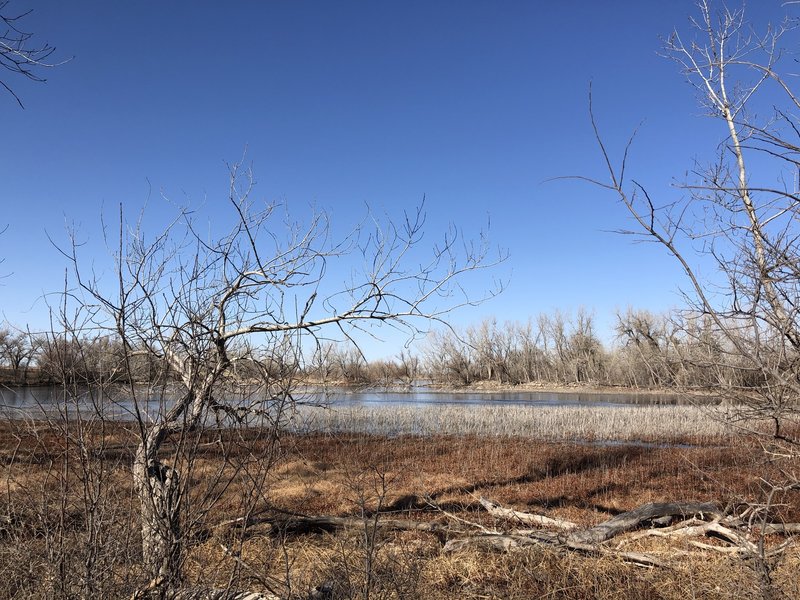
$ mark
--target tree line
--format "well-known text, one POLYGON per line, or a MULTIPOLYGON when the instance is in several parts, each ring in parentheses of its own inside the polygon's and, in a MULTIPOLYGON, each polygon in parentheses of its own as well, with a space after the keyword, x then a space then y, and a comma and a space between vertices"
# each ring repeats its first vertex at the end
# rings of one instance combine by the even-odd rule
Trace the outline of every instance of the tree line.
MULTIPOLYGON (((598 333, 593 315, 582 309, 571 316, 558 311, 521 322, 498 323, 493 317, 463 330, 441 329, 429 335, 422 349, 418 373, 433 383, 451 386, 465 386, 482 382, 493 382, 506 385, 535 384, 614 386, 638 389, 711 389, 716 388, 757 390, 771 384, 762 372, 747 368, 747 360, 729 340, 714 320, 701 314, 679 311, 657 314, 644 310, 629 309, 615 314, 614 339, 605 344, 598 333)), ((759 332, 762 351, 772 361, 789 363, 797 358, 786 355, 778 340, 770 345, 768 332, 759 332)), ((402 361, 397 367, 402 372, 402 361)))
MULTIPOLYGON (((582 309, 573 314, 556 311, 523 321, 503 322, 490 318, 461 330, 445 327, 432 331, 413 351, 405 350, 390 359, 369 360, 353 342, 325 342, 306 353, 281 353, 272 348, 268 356, 253 357, 251 348, 243 348, 231 371, 231 378, 244 382, 258 379, 263 368, 279 379, 283 373, 297 373, 306 383, 375 386, 409 386, 421 383, 457 387, 489 382, 505 385, 537 384, 610 386, 637 389, 683 388, 688 389, 731 388, 756 389, 770 382, 746 366, 746 360, 729 341, 712 318, 676 311, 661 314, 631 308, 616 313, 613 341, 604 343, 597 331, 595 316, 582 309)), ((128 347, 113 335, 80 335, 76 332, 35 334, 9 327, 0 328, 0 375, 6 384, 121 383, 154 383, 176 377, 168 362, 128 347)), ((794 361, 775 343, 772 361, 794 361)), ((762 338, 763 352, 769 353, 770 343, 762 338)))

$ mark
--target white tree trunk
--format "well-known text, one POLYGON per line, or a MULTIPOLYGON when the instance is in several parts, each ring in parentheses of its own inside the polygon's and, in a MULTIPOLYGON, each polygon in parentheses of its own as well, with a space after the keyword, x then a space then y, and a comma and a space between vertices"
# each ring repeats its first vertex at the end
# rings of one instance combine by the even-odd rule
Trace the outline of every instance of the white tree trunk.
POLYGON ((179 477, 177 471, 155 459, 147 460, 144 443, 138 449, 133 468, 133 474, 135 489, 139 497, 141 509, 142 557, 143 564, 151 580, 161 582, 159 587, 173 587, 180 578, 180 565, 182 546, 181 534, 180 495, 179 477))

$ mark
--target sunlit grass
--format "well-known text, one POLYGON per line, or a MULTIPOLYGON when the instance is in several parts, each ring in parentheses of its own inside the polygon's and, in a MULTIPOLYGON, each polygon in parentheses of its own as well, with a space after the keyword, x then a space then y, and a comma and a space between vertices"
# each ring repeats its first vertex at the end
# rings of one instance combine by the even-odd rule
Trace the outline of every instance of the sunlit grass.
POLYGON ((517 437, 527 437, 546 440, 643 441, 720 440, 731 434, 732 430, 706 409, 694 406, 568 407, 551 406, 535 407, 513 406, 423 406, 417 407, 397 406, 321 408, 305 406, 299 407, 288 426, 290 430, 301 433, 315 432, 364 433, 389 436, 407 434, 426 436, 436 434, 517 437))

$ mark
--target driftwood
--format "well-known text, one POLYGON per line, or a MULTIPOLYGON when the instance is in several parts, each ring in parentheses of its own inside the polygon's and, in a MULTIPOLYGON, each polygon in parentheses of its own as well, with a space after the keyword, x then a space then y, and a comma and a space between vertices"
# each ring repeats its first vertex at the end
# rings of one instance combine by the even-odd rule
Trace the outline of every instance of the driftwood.
POLYGON ((648 554, 635 552, 626 552, 607 548, 598 545, 580 544, 571 542, 554 535, 526 535, 497 533, 499 534, 482 534, 451 540, 443 547, 443 552, 455 552, 470 548, 478 548, 503 552, 519 550, 534 546, 547 546, 589 554, 612 555, 628 562, 647 567, 666 566, 664 562, 648 554))
POLYGON ((712 516, 722 515, 720 510, 714 503, 650 503, 616 516, 591 528, 574 532, 569 535, 569 541, 578 544, 597 544, 608 540, 620 534, 639 527, 644 523, 651 522, 655 519, 678 516, 686 517, 698 514, 712 516))
POLYGON ((524 524, 556 528, 563 530, 576 530, 578 526, 574 523, 562 520, 550 518, 545 516, 522 512, 507 508, 504 508, 497 504, 484 498, 480 498, 480 503, 487 512, 496 518, 519 522, 524 524))
MULTIPOLYGON (((650 503, 621 514, 588 529, 578 529, 577 525, 571 522, 518 511, 502 507, 498 504, 481 497, 480 502, 490 515, 497 518, 529 524, 556 528, 571 532, 564 536, 556 538, 547 537, 547 542, 556 539, 561 543, 577 547, 584 545, 594 545, 607 541, 620 534, 637 528, 646 523, 667 524, 675 515, 684 517, 697 514, 706 516, 718 516, 722 513, 714 503, 650 503)), ((542 536, 538 534, 538 539, 542 541, 542 536)), ((704 525, 707 530, 710 524, 704 525)), ((524 534, 532 533, 525 530, 524 534)))
POLYGON ((674 515, 684 517, 697 514, 715 516, 722 514, 718 507, 711 503, 649 503, 614 517, 589 529, 577 530, 578 526, 571 522, 518 511, 503 507, 482 497, 479 502, 491 515, 497 518, 533 525, 552 527, 572 532, 566 537, 565 542, 575 544, 597 544, 608 540, 624 532, 640 527, 644 523, 653 522, 668 523, 674 515))
MULTIPOLYGON (((748 534, 791 534, 800 532, 800 524, 767 524, 748 527, 741 518, 724 514, 716 504, 705 502, 678 502, 649 503, 615 516, 592 527, 582 528, 572 522, 506 508, 485 498, 480 498, 480 505, 495 519, 529 527, 496 530, 479 523, 471 522, 440 509, 440 513, 452 522, 431 521, 425 522, 408 519, 387 518, 381 515, 366 518, 304 515, 287 512, 274 507, 261 514, 220 523, 217 527, 244 528, 264 524, 285 533, 335 532, 340 530, 376 527, 386 530, 411 530, 437 534, 444 544, 443 552, 453 552, 474 547, 503 552, 540 546, 586 554, 613 556, 634 564, 648 567, 667 566, 661 559, 645 553, 622 551, 625 543, 647 536, 674 537, 713 537, 728 544, 724 546, 706 544, 695 539, 688 542, 695 547, 729 553, 756 553, 758 545, 748 538, 748 534), (615 548, 609 548, 606 543, 624 534, 646 526, 650 529, 623 538, 615 548)), ((789 541, 776 550, 781 551, 793 542, 789 541)))
POLYGON ((549 543, 548 541, 534 536, 494 533, 485 533, 467 537, 454 539, 447 542, 444 547, 443 552, 456 552, 464 549, 477 547, 482 549, 506 552, 527 547, 540 545, 549 543))
MULTIPOLYGON (((759 547, 748 538, 741 519, 724 515, 714 503, 650 503, 613 517, 593 527, 578 529, 573 523, 509 509, 482 498, 481 505, 495 518, 524 524, 554 527, 562 531, 556 532, 533 529, 491 532, 484 529, 482 533, 451 540, 444 546, 444 551, 453 552, 471 547, 477 547, 505 552, 537 545, 545 545, 559 549, 590 554, 611 555, 642 566, 666 566, 662 561, 648 554, 619 550, 625 542, 651 535, 666 537, 714 536, 730 545, 724 547, 708 544, 695 540, 689 541, 695 547, 730 553, 755 553, 759 547), (605 543, 624 533, 640 528, 645 525, 659 528, 633 535, 614 548, 607 547, 605 543), (674 517, 682 517, 680 522, 670 525, 674 517)), ((765 533, 792 533, 800 529, 796 524, 767 524, 760 528, 765 533)), ((781 551, 792 542, 788 542, 776 550, 781 551)))
POLYGON ((763 526, 757 526, 765 535, 778 534, 800 534, 800 523, 769 523, 763 526))

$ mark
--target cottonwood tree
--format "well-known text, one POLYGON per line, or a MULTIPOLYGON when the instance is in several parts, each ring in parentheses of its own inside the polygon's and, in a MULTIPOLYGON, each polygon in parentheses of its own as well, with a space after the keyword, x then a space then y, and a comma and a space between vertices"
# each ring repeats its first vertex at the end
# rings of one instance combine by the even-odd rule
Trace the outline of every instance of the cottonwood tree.
POLYGON ((31 336, 25 332, 17 331, 7 328, 2 328, 0 331, 0 359, 9 366, 16 381, 24 381, 30 364, 37 352, 37 345, 31 336))
POLYGON ((634 310, 629 307, 625 313, 618 312, 616 330, 618 340, 622 343, 622 355, 624 362, 622 369, 631 387, 646 386, 667 386, 675 383, 675 374, 671 364, 674 352, 675 338, 671 333, 670 321, 668 317, 653 314, 645 310, 634 310))
MULTIPOLYGON (((720 397, 733 405, 721 416, 744 430, 771 436, 764 443, 769 456, 796 459, 800 452, 798 421, 800 417, 800 243, 800 104, 792 71, 785 68, 785 49, 798 46, 796 23, 788 20, 757 33, 746 21, 743 9, 734 10, 701 0, 691 40, 675 31, 666 42, 665 53, 678 64, 710 118, 719 120, 723 137, 717 156, 707 165, 694 167, 691 179, 682 186, 682 199, 664 198, 628 176, 626 169, 630 141, 618 166, 612 160, 590 105, 591 120, 610 180, 592 182, 614 192, 633 217, 637 228, 625 232, 641 235, 662 245, 680 264, 690 284, 686 294, 694 317, 705 322, 700 331, 713 334, 717 341, 702 360, 707 368, 740 371, 752 385, 729 383, 718 388, 720 397), (712 275, 704 276, 712 265, 717 268, 712 275)), ((797 472, 789 462, 785 484, 774 489, 799 487, 797 472)), ((697 332, 686 329, 683 334, 697 339, 697 332)), ((787 10, 795 10, 794 3, 786 3, 787 10)))
POLYGON ((115 279, 112 285, 94 276, 80 254, 80 243, 65 251, 72 262, 84 309, 91 313, 95 327, 106 328, 120 341, 131 364, 142 356, 167 370, 179 389, 153 405, 136 386, 129 387, 138 439, 132 470, 141 513, 142 559, 150 581, 143 594, 162 595, 181 586, 186 521, 185 506, 191 490, 190 476, 177 466, 177 448, 196 447, 203 432, 213 423, 274 423, 292 400, 297 373, 309 348, 320 347, 322 331, 348 338, 353 329, 383 324, 414 334, 431 321, 440 321, 454 308, 477 300, 466 293, 462 280, 473 271, 490 267, 503 257, 490 258, 486 239, 470 244, 451 231, 424 258, 420 257, 424 215, 419 209, 401 221, 360 227, 340 242, 332 242, 325 214, 315 214, 306 227, 282 221, 279 206, 258 204, 251 199, 253 180, 250 171, 237 164, 231 166, 228 204, 234 223, 229 233, 216 237, 201 232, 191 213, 183 210, 172 224, 153 237, 138 223, 128 226, 120 215, 119 239, 114 243, 115 279), (332 264, 346 260, 350 274, 332 275, 332 264), (248 378, 235 377, 236 365, 247 364, 248 378), (235 385, 249 393, 233 394, 235 385))
POLYGON ((431 332, 428 337, 425 352, 428 369, 435 377, 448 383, 453 383, 457 385, 469 385, 477 378, 474 354, 474 349, 465 341, 466 336, 449 329, 443 330, 436 330, 431 332))
POLYGON ((778 69, 783 37, 797 32, 789 23, 770 28, 761 36, 754 34, 745 22, 743 10, 713 12, 708 2, 700 2, 700 19, 693 22, 701 36, 689 43, 674 32, 665 48, 693 85, 710 117, 721 120, 725 134, 716 159, 708 166, 694 168, 694 179, 681 187, 688 193, 679 201, 661 201, 636 180, 625 180, 626 151, 619 169, 613 165, 592 113, 592 120, 610 177, 610 183, 594 182, 616 192, 641 229, 624 233, 642 233, 664 246, 682 267, 691 285, 687 295, 694 314, 705 320, 705 326, 682 332, 697 340, 714 332, 719 338, 708 362, 747 370, 762 384, 748 389, 727 389, 723 392, 751 409, 742 415, 771 421, 775 436, 793 444, 797 441, 782 425, 797 422, 797 403, 787 401, 800 395, 798 352, 800 348, 800 269, 798 168, 800 164, 800 126, 795 110, 800 109, 800 101, 778 69), (718 269, 714 278, 702 278, 700 266, 711 263, 718 269), (760 111, 766 105, 775 107, 767 117, 760 111))

